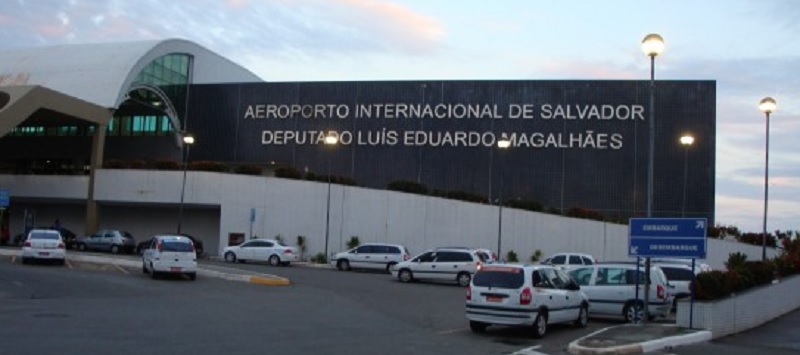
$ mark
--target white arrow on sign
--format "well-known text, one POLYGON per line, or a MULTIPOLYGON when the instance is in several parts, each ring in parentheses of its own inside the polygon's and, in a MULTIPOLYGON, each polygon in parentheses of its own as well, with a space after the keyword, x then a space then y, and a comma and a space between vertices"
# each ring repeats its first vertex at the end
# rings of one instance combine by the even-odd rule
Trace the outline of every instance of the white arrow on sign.
POLYGON ((638 254, 638 246, 631 246, 630 249, 630 254, 634 255, 637 254, 638 254))
POLYGON ((705 221, 701 220, 697 220, 699 221, 696 221, 696 229, 704 229, 705 227, 705 221))

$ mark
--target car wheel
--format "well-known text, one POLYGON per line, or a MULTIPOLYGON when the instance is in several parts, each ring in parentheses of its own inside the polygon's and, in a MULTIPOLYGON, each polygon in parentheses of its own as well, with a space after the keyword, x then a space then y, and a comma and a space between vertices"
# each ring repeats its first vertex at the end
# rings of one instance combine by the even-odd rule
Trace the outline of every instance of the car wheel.
POLYGON ((234 252, 227 252, 226 254, 225 252, 224 258, 226 262, 235 262, 237 258, 234 252))
POLYGON ((142 267, 142 271, 144 274, 148 274, 149 272, 149 270, 147 268, 145 263, 143 261, 142 267))
POLYGON ((457 281, 460 286, 465 287, 469 285, 471 280, 471 276, 470 274, 466 272, 461 272, 463 273, 459 273, 457 277, 457 281))
POLYGON ((547 317, 543 312, 539 312, 534 322, 533 327, 533 337, 537 339, 542 338, 546 334, 547 328, 547 317))
POLYGON ((193 281, 197 280, 196 279, 196 273, 189 273, 188 275, 190 280, 193 281))
POLYGON ((81 243, 82 244, 78 244, 78 250, 82 251, 86 251, 86 245, 81 243))
POLYGON ((475 321, 470 321, 470 328, 472 332, 477 333, 484 333, 489 325, 486 323, 475 321))
POLYGON ((399 281, 407 283, 413 281, 413 275, 411 271, 407 269, 403 269, 399 271, 398 276, 399 281))
POLYGON ((280 258, 276 255, 271 255, 268 260, 268 264, 271 266, 279 266, 280 264, 280 258))
POLYGON ((634 301, 628 303, 625 307, 623 311, 624 317, 626 322, 638 323, 642 321, 644 317, 644 310, 643 305, 639 302, 632 302, 634 301))
POLYGON ((120 250, 119 246, 117 245, 112 245, 110 250, 112 254, 119 254, 120 250))
POLYGON ((342 259, 337 261, 337 266, 338 270, 342 271, 346 271, 350 270, 350 268, 349 261, 347 260, 342 259))
POLYGON ((587 326, 588 322, 588 306, 586 305, 582 305, 579 312, 578 318, 574 321, 574 325, 582 328, 587 326))
POLYGON ((21 262, 23 265, 28 264, 29 260, 28 262, 28 258, 24 257, 22 257, 21 260, 21 262))

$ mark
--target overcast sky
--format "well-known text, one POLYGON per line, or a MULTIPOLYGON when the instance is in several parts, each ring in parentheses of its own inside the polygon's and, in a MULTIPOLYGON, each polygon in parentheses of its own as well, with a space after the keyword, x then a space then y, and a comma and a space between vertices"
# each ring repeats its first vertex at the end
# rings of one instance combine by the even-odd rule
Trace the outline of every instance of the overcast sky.
POLYGON ((765 95, 778 99, 778 109, 770 118, 769 207, 768 230, 800 230, 800 45, 800 0, 677 0, 665 1, 629 0, 602 1, 474 0, 130 0, 5 0, 0 3, 0 49, 70 43, 110 42, 149 39, 185 38, 229 58, 268 81, 429 80, 445 79, 649 79, 649 62, 640 49, 641 39, 648 33, 660 33, 666 41, 666 50, 656 61, 656 79, 717 81, 717 115, 716 222, 756 233, 762 229, 766 131, 764 114, 756 106, 765 95))

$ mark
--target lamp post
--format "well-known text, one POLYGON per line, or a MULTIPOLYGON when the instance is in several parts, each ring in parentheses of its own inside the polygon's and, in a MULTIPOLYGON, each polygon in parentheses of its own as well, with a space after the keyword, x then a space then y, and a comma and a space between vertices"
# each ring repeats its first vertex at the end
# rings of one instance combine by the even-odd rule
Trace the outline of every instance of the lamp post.
MULTIPOLYGON (((498 259, 502 258, 501 245, 502 247, 502 219, 503 199, 504 171, 502 161, 498 161, 499 165, 500 177, 500 186, 498 202, 498 224, 497 247, 497 255, 498 259)), ((505 134, 497 141, 497 146, 500 150, 504 150, 510 147, 511 143, 505 134)), ((498 153, 498 160, 500 160, 500 156, 498 153)))
POLYGON ((682 213, 682 217, 685 217, 686 206, 687 194, 688 170, 688 155, 689 149, 694 141, 694 137, 688 134, 680 137, 680 143, 685 147, 684 158, 684 171, 683 192, 682 213))
POLYGON ((184 132, 183 133, 183 157, 182 161, 183 169, 183 174, 181 191, 180 200, 178 222, 177 229, 177 233, 181 233, 182 221, 182 217, 184 205, 185 188, 186 182, 188 159, 189 154, 191 145, 194 144, 195 140, 193 136, 184 132))
POLYGON ((768 176, 769 154, 769 124, 770 114, 776 110, 777 106, 776 100, 771 97, 764 97, 759 104, 759 109, 766 114, 766 132, 765 155, 764 191, 764 209, 763 218, 762 241, 762 261, 766 261, 766 248, 767 228, 768 194, 768 176))
MULTIPOLYGON (((327 192, 326 215, 325 238, 324 254, 327 262, 328 254, 329 235, 330 223, 330 210, 331 188, 331 179, 330 156, 328 156, 327 163, 327 192)), ((335 146, 339 140, 337 135, 333 134, 328 134, 325 138, 325 145, 331 146, 335 146)))
MULTIPOLYGON (((643 39, 641 45, 642 50, 650 59, 650 81, 649 126, 648 168, 647 181, 647 217, 652 217, 653 211, 653 192, 654 164, 655 110, 655 57, 659 55, 664 49, 664 40, 659 34, 648 34, 643 39)), ((643 320, 648 319, 649 295, 649 283, 644 289, 644 305, 643 312, 644 316, 643 320)), ((648 256, 645 263, 645 275, 650 275, 650 258, 648 256)), ((638 276, 637 278, 636 296, 638 300, 638 276)))

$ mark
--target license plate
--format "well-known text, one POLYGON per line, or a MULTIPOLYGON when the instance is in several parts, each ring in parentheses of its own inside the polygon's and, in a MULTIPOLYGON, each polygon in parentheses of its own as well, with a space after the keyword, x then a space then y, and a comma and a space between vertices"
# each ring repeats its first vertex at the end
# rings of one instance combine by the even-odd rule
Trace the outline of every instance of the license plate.
POLYGON ((498 296, 486 296, 486 301, 489 302, 500 302, 502 301, 502 297, 498 296))
POLYGON ((181 272, 181 267, 170 267, 170 271, 173 272, 181 272))
POLYGON ((39 252, 38 255, 43 256, 47 256, 50 254, 47 252, 39 252))

